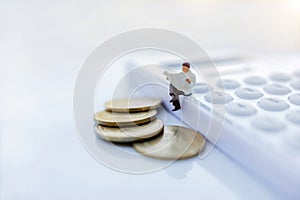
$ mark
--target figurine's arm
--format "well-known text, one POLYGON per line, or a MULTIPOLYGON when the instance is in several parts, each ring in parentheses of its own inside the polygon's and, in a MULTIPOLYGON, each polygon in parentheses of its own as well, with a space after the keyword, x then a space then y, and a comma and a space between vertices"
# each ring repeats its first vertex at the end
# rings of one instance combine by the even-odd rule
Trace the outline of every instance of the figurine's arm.
POLYGON ((194 74, 190 77, 189 82, 191 88, 195 85, 196 81, 196 76, 194 74))
POLYGON ((165 71, 163 73, 166 77, 167 80, 169 80, 169 72, 165 71))

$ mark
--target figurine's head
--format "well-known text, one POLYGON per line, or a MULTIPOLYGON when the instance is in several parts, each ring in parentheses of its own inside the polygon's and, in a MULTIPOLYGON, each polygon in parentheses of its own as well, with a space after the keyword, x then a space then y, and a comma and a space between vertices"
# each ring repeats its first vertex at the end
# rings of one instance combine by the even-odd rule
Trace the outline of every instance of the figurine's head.
POLYGON ((182 63, 182 71, 185 73, 189 71, 190 67, 190 63, 186 62, 182 63))

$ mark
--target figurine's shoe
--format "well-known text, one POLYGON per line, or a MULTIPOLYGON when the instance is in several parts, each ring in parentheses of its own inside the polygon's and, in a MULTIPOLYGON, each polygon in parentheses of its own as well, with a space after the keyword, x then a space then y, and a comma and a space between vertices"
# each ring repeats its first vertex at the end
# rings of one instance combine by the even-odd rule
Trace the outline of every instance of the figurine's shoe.
POLYGON ((173 111, 177 111, 181 109, 181 107, 177 107, 176 109, 176 107, 171 111, 175 112, 173 111))
POLYGON ((181 109, 180 103, 179 100, 175 100, 175 102, 173 99, 173 106, 176 107, 172 110, 173 112, 181 109))

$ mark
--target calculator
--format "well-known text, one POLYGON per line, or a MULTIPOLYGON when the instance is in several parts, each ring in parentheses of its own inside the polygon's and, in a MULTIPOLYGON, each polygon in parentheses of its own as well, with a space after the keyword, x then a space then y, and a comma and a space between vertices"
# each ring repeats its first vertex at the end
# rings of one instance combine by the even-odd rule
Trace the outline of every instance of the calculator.
MULTIPOLYGON (((224 110, 224 121, 221 132, 218 138, 214 138, 212 142, 223 152, 237 162, 270 187, 277 191, 287 198, 300 199, 300 65, 284 65, 276 66, 261 62, 254 61, 249 61, 230 63, 215 66, 219 76, 214 86, 209 85, 203 78, 197 76, 197 81, 194 87, 193 95, 189 97, 182 96, 180 99, 182 109, 172 113, 187 124, 207 137, 208 141, 212 140, 205 133, 207 120, 215 114, 214 107, 223 106, 224 110), (195 116, 198 118, 199 126, 194 127, 195 116), (202 115, 195 115, 196 111, 202 115)), ((173 107, 169 104, 170 97, 167 90, 168 82, 163 74, 164 71, 171 69, 178 72, 181 71, 181 61, 169 62, 153 67, 144 68, 137 73, 139 74, 134 76, 134 82, 140 85, 143 81, 158 82, 167 86, 161 91, 157 88, 148 88, 146 92, 148 96, 162 98, 164 106, 171 112, 173 107)), ((192 66, 197 67, 198 63, 192 61, 192 66)), ((205 65, 200 67, 205 70, 205 65)), ((192 73, 195 68, 191 67, 192 73)), ((213 74, 211 79, 214 79, 213 74)))

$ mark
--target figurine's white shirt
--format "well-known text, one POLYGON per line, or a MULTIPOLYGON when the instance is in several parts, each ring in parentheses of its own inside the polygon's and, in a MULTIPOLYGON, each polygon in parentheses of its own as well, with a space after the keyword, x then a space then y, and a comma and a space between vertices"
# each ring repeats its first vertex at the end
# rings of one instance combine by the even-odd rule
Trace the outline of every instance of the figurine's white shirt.
POLYGON ((186 72, 187 73, 182 72, 176 73, 170 73, 166 71, 163 74, 167 76, 167 78, 172 85, 177 89, 183 92, 184 92, 185 95, 188 95, 192 93, 192 89, 195 84, 196 80, 196 76, 190 71, 186 72), (190 83, 187 82, 186 79, 189 79, 190 81, 190 83))
POLYGON ((194 73, 192 73, 189 69, 189 71, 185 73, 183 72, 182 72, 186 78, 187 79, 188 79, 192 82, 190 83, 191 84, 187 83, 187 87, 184 87, 182 91, 187 95, 192 93, 193 91, 192 89, 196 82, 196 77, 194 73))

